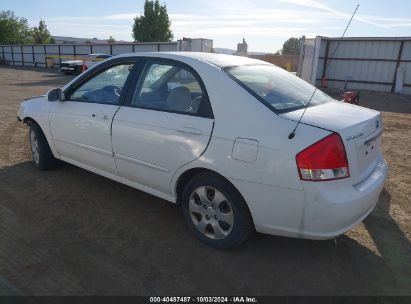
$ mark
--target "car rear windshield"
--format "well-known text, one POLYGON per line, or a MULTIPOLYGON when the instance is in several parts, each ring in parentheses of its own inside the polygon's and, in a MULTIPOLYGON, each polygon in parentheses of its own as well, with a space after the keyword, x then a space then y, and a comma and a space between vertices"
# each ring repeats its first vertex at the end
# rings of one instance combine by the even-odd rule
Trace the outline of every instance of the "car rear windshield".
MULTIPOLYGON (((258 99, 275 112, 282 113, 304 108, 314 92, 315 87, 291 73, 273 65, 247 65, 243 66, 229 67, 223 69, 227 74, 258 99)), ((328 102, 333 99, 318 89, 312 99, 309 106, 328 102)))

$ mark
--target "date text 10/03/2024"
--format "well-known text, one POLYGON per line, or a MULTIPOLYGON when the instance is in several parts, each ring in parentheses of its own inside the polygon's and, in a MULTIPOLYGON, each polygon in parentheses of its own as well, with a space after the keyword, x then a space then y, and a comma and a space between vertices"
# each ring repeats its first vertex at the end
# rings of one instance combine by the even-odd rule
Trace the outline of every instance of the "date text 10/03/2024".
POLYGON ((233 297, 177 297, 150 297, 150 303, 258 303, 258 300, 254 297, 235 296, 233 297))

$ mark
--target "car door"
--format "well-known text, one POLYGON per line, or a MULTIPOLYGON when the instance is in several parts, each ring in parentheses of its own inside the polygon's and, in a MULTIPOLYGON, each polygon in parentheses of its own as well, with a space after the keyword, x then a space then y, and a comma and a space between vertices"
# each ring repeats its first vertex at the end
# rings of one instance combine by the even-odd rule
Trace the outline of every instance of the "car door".
POLYGON ((112 120, 119 107, 119 103, 122 92, 134 63, 135 62, 117 62, 112 65, 108 65, 100 69, 96 72, 86 76, 84 80, 74 85, 66 91, 66 100, 54 103, 50 117, 50 128, 55 146, 62 159, 74 163, 86 165, 109 173, 116 174, 116 169, 114 161, 111 140, 111 128, 112 120))
POLYGON ((190 67, 177 61, 157 59, 147 59, 140 64, 140 77, 136 82, 134 91, 129 97, 128 103, 121 107, 113 120, 112 136, 114 156, 119 176, 169 195, 171 179, 178 168, 200 156, 207 147, 212 132, 214 120, 210 104, 206 90, 198 74, 190 67))

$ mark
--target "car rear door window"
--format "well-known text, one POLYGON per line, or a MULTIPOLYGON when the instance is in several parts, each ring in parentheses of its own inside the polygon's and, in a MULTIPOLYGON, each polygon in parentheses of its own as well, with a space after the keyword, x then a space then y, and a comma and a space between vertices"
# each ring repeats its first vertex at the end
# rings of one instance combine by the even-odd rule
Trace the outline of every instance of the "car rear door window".
POLYGON ((211 112, 207 95, 201 85, 197 75, 191 71, 177 64, 154 62, 147 62, 143 69, 142 75, 133 95, 130 104, 142 108, 193 115, 204 115, 207 111, 211 112))

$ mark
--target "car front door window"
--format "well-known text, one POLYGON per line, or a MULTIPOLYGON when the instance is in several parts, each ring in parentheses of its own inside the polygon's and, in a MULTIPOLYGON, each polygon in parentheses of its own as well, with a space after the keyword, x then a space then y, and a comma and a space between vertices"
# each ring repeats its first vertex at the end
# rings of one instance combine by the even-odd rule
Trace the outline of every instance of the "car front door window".
POLYGON ((100 73, 96 76, 79 86, 71 95, 70 100, 86 102, 110 104, 117 104, 123 88, 133 66, 133 64, 128 63, 126 64, 120 64, 109 68, 100 73))

